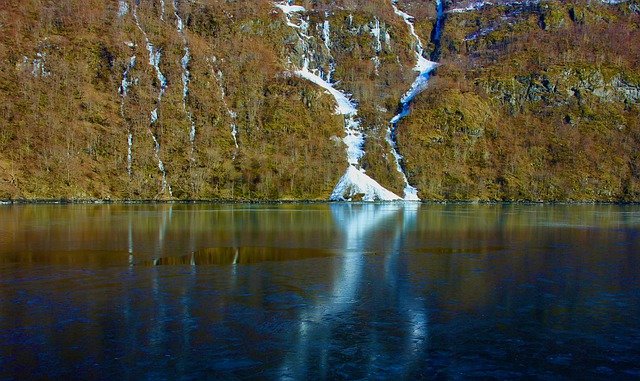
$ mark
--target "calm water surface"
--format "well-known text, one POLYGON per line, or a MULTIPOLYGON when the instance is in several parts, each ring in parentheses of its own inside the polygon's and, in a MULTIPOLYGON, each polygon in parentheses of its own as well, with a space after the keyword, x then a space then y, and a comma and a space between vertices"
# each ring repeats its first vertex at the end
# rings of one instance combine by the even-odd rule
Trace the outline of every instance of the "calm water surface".
POLYGON ((103 379, 318 379, 509 378, 578 379, 640 379, 640 206, 404 205, 321 204, 315 205, 37 205, 0 207, 0 379, 82 378, 103 379))

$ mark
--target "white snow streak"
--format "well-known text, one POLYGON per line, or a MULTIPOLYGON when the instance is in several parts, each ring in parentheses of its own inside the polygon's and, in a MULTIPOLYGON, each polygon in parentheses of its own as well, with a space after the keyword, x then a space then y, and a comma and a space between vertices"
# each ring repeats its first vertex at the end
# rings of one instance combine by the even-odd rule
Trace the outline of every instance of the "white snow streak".
POLYGON ((347 115, 357 113, 356 105, 343 93, 333 87, 334 86, 317 75, 310 72, 308 68, 302 68, 304 69, 295 71, 295 74, 312 82, 328 91, 333 96, 336 101, 336 114, 347 115))
POLYGON ((121 84, 119 88, 119 92, 121 96, 125 97, 127 96, 129 87, 132 85, 132 81, 129 78, 130 71, 135 67, 136 63, 136 57, 135 55, 131 57, 130 58, 128 63, 123 73, 123 78, 121 82, 121 84))
POLYGON ((288 26, 299 29, 307 30, 308 24, 302 20, 300 25, 293 23, 291 19, 292 15, 299 13, 305 12, 306 10, 303 6, 290 5, 290 2, 282 2, 278 3, 274 3, 276 7, 282 10, 285 15, 288 26))
POLYGON ((449 13, 461 13, 480 10, 481 9, 488 5, 493 5, 493 3, 489 2, 481 1, 477 1, 469 4, 468 6, 459 8, 454 8, 447 11, 449 13))
POLYGON ((133 153, 132 152, 133 140, 133 136, 130 125, 128 128, 129 129, 127 141, 128 146, 127 153, 127 171, 129 175, 130 177, 132 173, 132 157, 133 153))

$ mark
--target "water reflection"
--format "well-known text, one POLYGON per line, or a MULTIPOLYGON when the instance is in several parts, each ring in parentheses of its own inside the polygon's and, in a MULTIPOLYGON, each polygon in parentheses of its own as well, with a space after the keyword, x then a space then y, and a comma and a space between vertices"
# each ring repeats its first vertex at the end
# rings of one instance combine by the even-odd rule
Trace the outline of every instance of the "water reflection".
POLYGON ((485 377, 509 378, 555 376, 594 378, 607 369, 610 375, 624 377, 638 369, 640 341, 640 207, 628 206, 568 206, 369 204, 312 205, 137 205, 13 206, 0 208, 0 378, 159 378, 346 378, 485 377))
POLYGON ((327 377, 331 368, 338 374, 354 376, 354 369, 342 369, 330 360, 337 357, 350 358, 346 367, 352 367, 360 361, 358 375, 372 377, 396 363, 393 376, 404 377, 418 362, 427 338, 427 318, 425 308, 412 292, 398 270, 405 231, 415 226, 417 204, 397 204, 377 205, 357 204, 353 205, 331 205, 331 214, 342 236, 338 240, 343 245, 341 258, 334 262, 334 281, 329 295, 304 308, 300 314, 298 327, 292 334, 295 345, 288 351, 280 372, 281 378, 300 379, 311 373, 327 377), (362 331, 357 351, 370 354, 362 361, 351 353, 355 348, 347 342, 337 351, 333 350, 336 341, 349 341, 349 337, 341 337, 345 327, 353 324, 359 311, 357 306, 362 301, 368 299, 371 292, 383 292, 382 297, 390 302, 385 308, 401 311, 403 316, 391 327, 385 327, 385 316, 373 316, 369 326, 362 331), (365 274, 367 267, 366 255, 385 255, 383 288, 372 286, 365 274), (398 337, 402 342, 391 351, 386 348, 390 334, 398 337))
POLYGON ((232 271, 236 271, 238 265, 246 265, 264 262, 272 262, 296 260, 327 257, 335 255, 335 252, 331 250, 304 248, 294 249, 290 248, 268 247, 214 247, 194 251, 190 254, 179 256, 165 256, 150 260, 140 262, 139 265, 148 266, 167 266, 188 265, 192 266, 227 265, 231 265, 232 271))

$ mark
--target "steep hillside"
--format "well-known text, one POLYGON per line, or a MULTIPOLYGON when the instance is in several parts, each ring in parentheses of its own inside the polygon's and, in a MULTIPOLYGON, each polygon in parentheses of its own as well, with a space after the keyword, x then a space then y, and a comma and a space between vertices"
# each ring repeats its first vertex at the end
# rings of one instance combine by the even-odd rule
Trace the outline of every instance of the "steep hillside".
POLYGON ((579 200, 640 201, 640 65, 640 5, 633 1, 615 3, 575 2, 505 2, 499 6, 464 3, 449 7, 441 47, 441 65, 429 88, 415 101, 413 115, 401 126, 405 131, 399 139, 407 160, 409 174, 425 199, 553 200, 579 200))
POLYGON ((7 0, 0 5, 0 199, 39 198, 182 199, 396 199, 571 200, 640 200, 640 118, 640 43, 640 3, 634 0, 613 4, 597 2, 464 2, 368 0, 313 1, 149 0, 78 1, 7 0))

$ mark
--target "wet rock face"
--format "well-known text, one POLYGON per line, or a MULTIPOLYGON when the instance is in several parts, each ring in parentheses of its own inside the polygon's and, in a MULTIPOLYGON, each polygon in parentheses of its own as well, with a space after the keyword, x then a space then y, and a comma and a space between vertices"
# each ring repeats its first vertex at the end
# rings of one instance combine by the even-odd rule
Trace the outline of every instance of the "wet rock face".
POLYGON ((614 89, 619 93, 623 95, 625 100, 630 103, 640 103, 640 83, 634 83, 619 76, 612 80, 611 84, 614 89))
POLYGON ((535 103, 542 103, 552 107, 567 105, 574 100, 580 101, 585 97, 592 96, 597 98, 601 101, 610 103, 617 102, 635 104, 640 103, 639 91, 640 83, 634 83, 626 78, 621 74, 617 74, 607 81, 601 72, 569 69, 565 69, 558 73, 533 74, 528 76, 518 76, 512 80, 504 81, 489 81, 482 84, 483 89, 495 99, 507 106, 513 114, 535 103))

